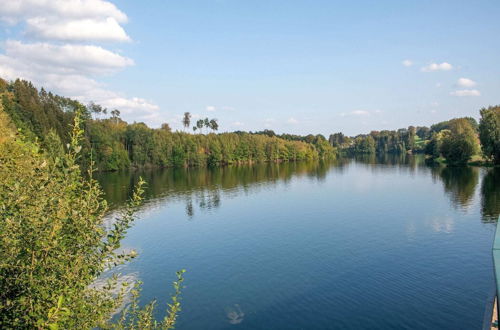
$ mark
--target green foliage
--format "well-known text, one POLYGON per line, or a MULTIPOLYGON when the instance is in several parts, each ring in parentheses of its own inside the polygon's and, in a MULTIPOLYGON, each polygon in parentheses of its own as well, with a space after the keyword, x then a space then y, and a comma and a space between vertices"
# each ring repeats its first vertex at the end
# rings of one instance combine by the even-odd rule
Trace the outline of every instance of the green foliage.
POLYGON ((374 138, 370 135, 366 136, 359 136, 354 139, 353 145, 352 149, 354 153, 359 154, 371 154, 375 153, 376 149, 375 148, 375 142, 374 138))
POLYGON ((154 314, 156 307, 156 301, 154 300, 142 308, 139 305, 139 298, 141 291, 141 282, 137 281, 131 293, 132 297, 132 301, 130 305, 127 309, 124 309, 118 321, 110 326, 111 329, 121 330, 122 329, 173 329, 181 309, 180 299, 182 284, 184 280, 183 275, 186 270, 181 270, 176 273, 177 277, 177 281, 173 282, 174 289, 175 291, 171 298, 172 300, 168 307, 165 317, 159 322, 155 319, 154 314))
POLYGON ((441 154, 445 157, 448 163, 454 165, 462 165, 467 163, 471 158, 471 157, 479 152, 479 144, 476 132, 470 121, 464 118, 450 120, 448 126, 450 130, 444 130, 442 135, 441 144, 439 149, 441 154))
MULTIPOLYGON (((296 161, 320 158, 330 158, 335 156, 335 149, 329 145, 323 137, 311 135, 307 137, 285 135, 278 137, 274 135, 245 133, 201 134, 189 134, 182 132, 171 132, 167 123, 159 129, 151 129, 143 123, 128 124, 119 118, 120 112, 116 109, 110 112, 111 118, 104 118, 108 110, 92 102, 86 107, 75 101, 53 95, 44 91, 39 91, 28 82, 18 80, 12 83, 8 83, 2 80, 0 91, 3 105, 15 124, 30 141, 40 141, 43 146, 50 150, 58 149, 55 132, 64 146, 68 143, 70 125, 76 111, 82 114, 82 126, 86 129, 81 141, 83 157, 78 158, 79 163, 84 169, 92 160, 98 170, 109 171, 138 167, 166 167, 215 166, 237 163, 296 161)), ((204 118, 196 122, 196 131, 210 130, 216 131, 220 128, 217 119, 204 118)), ((191 123, 191 115, 185 112, 182 122, 186 129, 191 123)))
POLYGON ((462 117, 464 118, 459 118, 453 119, 446 121, 440 122, 431 126, 430 129, 430 133, 437 132, 439 132, 443 130, 449 130, 451 129, 451 125, 453 125, 453 121, 457 120, 458 119, 463 119, 467 121, 475 132, 476 131, 478 130, 478 124, 476 120, 474 118, 470 117, 462 117))
POLYGON ((350 146, 351 142, 351 138, 347 136, 346 137, 343 133, 339 132, 340 133, 335 133, 330 135, 329 138, 329 142, 333 147, 341 149, 346 149, 350 146))
POLYGON ((396 131, 382 130, 384 131, 373 131, 368 135, 359 135, 353 138, 346 137, 341 133, 336 133, 330 136, 329 140, 332 145, 352 154, 369 154, 373 153, 382 154, 388 153, 393 154, 400 154, 414 151, 418 151, 423 148, 419 145, 416 149, 415 140, 417 136, 415 127, 411 126, 407 129, 400 129, 396 131))
POLYGON ((430 140, 425 147, 425 154, 429 155, 433 159, 437 159, 441 154, 441 148, 442 142, 444 135, 449 134, 449 130, 441 130, 441 131, 433 133, 430 140))
MULTIPOLYGON (((134 220, 134 214, 141 203, 144 183, 141 179, 128 205, 115 220, 110 229, 106 229, 103 221, 108 208, 98 184, 92 177, 92 169, 87 177, 82 176, 77 161, 82 151, 79 142, 84 134, 81 125, 82 116, 77 112, 66 152, 62 152, 60 142, 53 130, 47 134, 48 145, 52 147, 45 153, 37 144, 22 139, 22 135, 16 134, 6 115, 0 107, 0 318, 0 328, 11 328, 68 329, 102 327, 116 327, 108 321, 111 314, 122 304, 126 292, 125 284, 119 285, 118 276, 113 276, 100 288, 95 285, 95 280, 105 271, 136 256, 135 252, 118 252, 121 241, 134 220)), ((150 314, 144 314, 151 319, 151 325, 160 325, 164 328, 171 328, 175 322, 175 316, 179 310, 178 300, 182 276, 174 285, 176 292, 164 323, 155 323, 150 314)))
POLYGON ((495 164, 500 165, 500 106, 484 108, 480 110, 481 117, 479 127, 479 135, 484 155, 492 160, 495 164))

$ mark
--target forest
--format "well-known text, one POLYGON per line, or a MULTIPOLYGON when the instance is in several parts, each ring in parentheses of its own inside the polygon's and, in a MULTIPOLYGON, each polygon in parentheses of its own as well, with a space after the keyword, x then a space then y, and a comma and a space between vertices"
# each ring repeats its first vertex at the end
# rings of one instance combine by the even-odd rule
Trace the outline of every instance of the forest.
POLYGON ((451 165, 480 164, 500 165, 500 106, 491 106, 480 110, 480 123, 471 117, 457 118, 437 123, 428 127, 423 126, 419 127, 412 126, 395 130, 372 131, 368 134, 363 134, 353 137, 345 136, 342 132, 329 135, 329 143, 341 153, 354 155, 361 154, 378 154, 425 153, 431 162, 441 162, 451 165))
POLYGON ((219 128, 217 119, 200 119, 192 124, 190 113, 185 113, 182 123, 186 130, 173 132, 168 123, 163 123, 158 129, 150 128, 144 123, 128 123, 121 119, 119 109, 108 110, 91 102, 87 106, 75 100, 59 96, 33 86, 30 82, 19 79, 11 82, 0 79, 0 97, 3 108, 20 132, 31 141, 38 141, 41 146, 55 153, 60 153, 63 145, 68 143, 70 127, 76 111, 82 112, 84 135, 82 142, 83 155, 89 159, 82 158, 81 163, 88 164, 91 159, 100 172, 142 167, 200 167, 261 162, 278 162, 333 158, 339 155, 425 153, 431 161, 445 163, 449 165, 480 164, 500 164, 500 105, 481 109, 479 123, 472 117, 456 118, 429 126, 412 126, 395 130, 376 131, 351 137, 338 133, 331 134, 327 140, 322 134, 313 135, 277 134, 272 130, 249 132, 216 133, 219 128), (193 133, 189 133, 191 123, 193 133))
MULTIPOLYGON (((244 132, 196 134, 178 131, 173 133, 168 124, 164 122, 159 129, 150 128, 143 123, 127 123, 119 117, 120 111, 116 109, 110 111, 110 116, 106 118, 107 110, 93 103, 86 105, 71 99, 55 95, 42 89, 38 90, 29 82, 21 80, 9 82, 0 79, 0 95, 4 110, 24 136, 33 141, 37 140, 45 148, 56 151, 68 143, 70 125, 77 110, 83 114, 83 126, 85 133, 82 142, 83 154, 91 158, 99 170, 107 171, 125 169, 133 167, 171 167, 212 166, 239 163, 295 161, 335 157, 336 151, 323 136, 318 136, 311 140, 289 139, 263 134, 253 134, 244 132)), ((213 131, 219 129, 216 119, 207 120, 198 120, 193 130, 201 133, 204 127, 213 131)), ((188 113, 182 122, 187 129, 191 125, 188 113)))

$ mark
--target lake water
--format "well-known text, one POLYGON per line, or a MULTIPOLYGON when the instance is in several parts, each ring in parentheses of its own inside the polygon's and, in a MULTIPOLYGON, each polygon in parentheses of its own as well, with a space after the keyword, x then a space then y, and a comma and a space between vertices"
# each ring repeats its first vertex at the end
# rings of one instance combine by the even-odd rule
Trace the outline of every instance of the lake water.
POLYGON ((139 257, 119 270, 143 281, 143 302, 157 297, 161 308, 168 302, 176 270, 187 269, 178 329, 481 329, 486 302, 492 293, 494 283, 491 250, 496 220, 500 212, 500 169, 428 167, 422 157, 396 157, 348 159, 330 162, 267 164, 206 169, 172 169, 100 174, 98 178, 113 209, 121 208, 140 174, 148 183, 146 202, 134 227, 130 231, 123 245, 137 249, 139 257))

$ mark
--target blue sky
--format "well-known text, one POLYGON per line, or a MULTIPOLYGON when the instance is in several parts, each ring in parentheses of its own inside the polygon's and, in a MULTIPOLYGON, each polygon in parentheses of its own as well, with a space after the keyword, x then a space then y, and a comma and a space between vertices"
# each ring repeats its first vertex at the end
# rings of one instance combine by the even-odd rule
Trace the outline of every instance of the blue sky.
POLYGON ((181 128, 180 117, 187 110, 197 117, 218 117, 222 131, 273 129, 279 132, 326 134, 341 131, 350 135, 383 129, 394 129, 411 125, 427 125, 458 116, 477 116, 481 107, 500 103, 500 21, 500 1, 240 1, 233 0, 187 1, 160 0, 156 1, 55 0, 49 5, 41 0, 8 0, 0 13, 2 21, 0 59, 0 77, 22 77, 60 93, 86 101, 93 100, 122 110, 124 119, 143 121, 155 127, 166 121, 175 129, 181 128))

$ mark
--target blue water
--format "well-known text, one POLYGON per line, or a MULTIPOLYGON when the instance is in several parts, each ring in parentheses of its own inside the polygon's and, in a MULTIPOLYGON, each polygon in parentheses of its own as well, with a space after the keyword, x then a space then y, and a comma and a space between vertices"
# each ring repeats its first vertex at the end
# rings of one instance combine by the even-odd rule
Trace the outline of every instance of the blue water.
POLYGON ((156 298, 163 309, 171 293, 176 270, 186 268, 181 312, 176 329, 481 329, 487 300, 494 284, 491 251, 496 218, 500 212, 498 171, 477 168, 451 169, 427 166, 420 157, 400 159, 376 159, 348 160, 326 163, 270 164, 212 169, 157 170, 141 172, 104 174, 99 178, 113 208, 119 208, 140 174, 149 182, 147 200, 134 227, 130 231, 123 245, 139 250, 139 257, 120 271, 124 274, 132 274, 144 282, 142 298, 144 302, 156 298))

